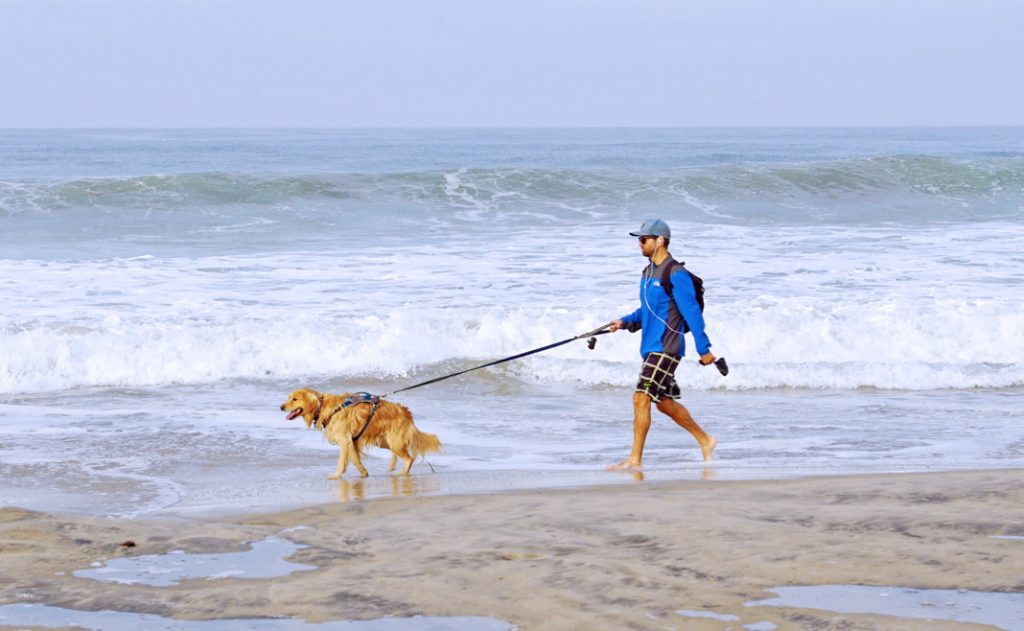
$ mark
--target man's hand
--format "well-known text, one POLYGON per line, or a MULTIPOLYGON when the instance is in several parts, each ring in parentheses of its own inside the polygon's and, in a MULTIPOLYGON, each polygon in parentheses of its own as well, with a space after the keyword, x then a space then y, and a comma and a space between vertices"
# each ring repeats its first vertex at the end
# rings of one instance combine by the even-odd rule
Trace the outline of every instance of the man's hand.
POLYGON ((705 365, 710 365, 716 361, 716 358, 710 351, 700 356, 700 364, 705 365))
POLYGON ((611 322, 608 328, 608 331, 613 333, 620 329, 625 328, 624 322, 620 319, 611 322))

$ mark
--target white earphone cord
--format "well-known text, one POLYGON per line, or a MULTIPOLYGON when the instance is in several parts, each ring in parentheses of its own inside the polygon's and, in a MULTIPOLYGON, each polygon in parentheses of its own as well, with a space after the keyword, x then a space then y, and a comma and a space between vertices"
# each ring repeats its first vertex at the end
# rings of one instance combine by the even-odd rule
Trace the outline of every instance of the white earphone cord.
MULTIPOLYGON (((679 331, 673 328, 663 319, 658 315, 656 311, 651 308, 647 294, 649 284, 645 282, 643 295, 644 303, 650 313, 661 322, 670 330, 682 336, 684 335, 684 331, 679 331)), ((650 270, 650 274, 647 278, 647 280, 653 280, 654 276, 654 264, 651 260, 650 270)), ((669 300, 674 300, 673 296, 669 295, 669 300)))

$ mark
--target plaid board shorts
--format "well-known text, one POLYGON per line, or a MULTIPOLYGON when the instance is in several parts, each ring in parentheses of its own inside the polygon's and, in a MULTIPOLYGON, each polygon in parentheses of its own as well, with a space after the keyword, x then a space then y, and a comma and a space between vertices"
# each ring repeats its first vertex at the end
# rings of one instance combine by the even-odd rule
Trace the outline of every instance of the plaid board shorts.
POLYGON ((648 395, 655 404, 659 403, 664 398, 679 399, 682 394, 673 374, 679 363, 679 358, 663 353, 654 352, 647 355, 644 359, 635 391, 648 395))

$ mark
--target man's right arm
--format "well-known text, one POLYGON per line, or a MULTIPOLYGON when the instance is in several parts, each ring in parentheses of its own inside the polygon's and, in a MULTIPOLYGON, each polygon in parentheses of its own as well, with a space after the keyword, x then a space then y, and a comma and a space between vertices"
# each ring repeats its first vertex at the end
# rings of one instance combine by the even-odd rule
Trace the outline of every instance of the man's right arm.
POLYGON ((625 329, 631 332, 634 332, 642 328, 642 323, 641 319, 642 307, 620 319, 613 322, 613 324, 608 328, 613 332, 621 329, 625 329))

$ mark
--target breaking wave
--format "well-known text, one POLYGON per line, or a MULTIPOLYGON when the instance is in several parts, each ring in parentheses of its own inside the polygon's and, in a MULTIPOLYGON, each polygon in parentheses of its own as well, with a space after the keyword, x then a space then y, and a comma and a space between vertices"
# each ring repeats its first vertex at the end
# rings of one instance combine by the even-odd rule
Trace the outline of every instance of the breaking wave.
MULTIPOLYGON (((298 382, 322 377, 389 381, 399 387, 560 340, 602 324, 594 319, 582 320, 573 310, 520 308, 422 309, 412 305, 380 315, 329 316, 327 311, 285 311, 248 306, 246 315, 180 304, 178 310, 160 315, 118 315, 112 308, 73 318, 28 321, 0 328, 0 393, 10 394, 81 387, 124 387, 206 383, 235 379, 293 378, 298 382)), ((808 299, 794 298, 731 304, 728 317, 710 310, 716 352, 727 356, 733 369, 728 379, 685 360, 679 378, 688 388, 746 390, 781 388, 975 389, 1024 387, 1024 366, 1018 350, 1024 347, 1024 306, 1010 302, 945 300, 914 309, 893 299, 840 307, 817 304, 808 299)), ((631 387, 639 361, 637 337, 622 333, 602 336, 592 352, 581 341, 494 369, 514 381, 631 387)))
POLYGON ((353 208, 394 208, 433 212, 468 210, 490 213, 528 209, 549 211, 553 219, 614 213, 626 208, 676 208, 693 210, 695 220, 703 216, 710 222, 761 221, 775 223, 961 220, 1004 220, 1024 216, 1024 157, 956 159, 908 155, 894 155, 841 161, 801 163, 741 163, 670 170, 639 171, 606 169, 500 168, 454 169, 416 172, 289 175, 281 176, 218 172, 112 178, 80 178, 56 181, 26 180, 0 180, 0 213, 56 213, 94 209, 191 211, 230 206, 300 207, 313 212, 353 208))

